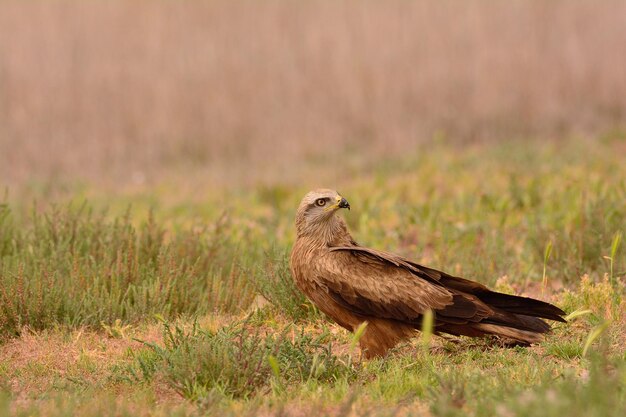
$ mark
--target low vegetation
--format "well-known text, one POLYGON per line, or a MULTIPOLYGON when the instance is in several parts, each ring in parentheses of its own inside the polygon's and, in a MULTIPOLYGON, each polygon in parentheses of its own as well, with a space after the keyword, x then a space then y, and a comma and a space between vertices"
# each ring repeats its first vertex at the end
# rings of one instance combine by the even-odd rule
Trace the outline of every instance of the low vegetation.
POLYGON ((121 320, 127 323, 134 323, 159 314, 165 317, 176 317, 182 314, 206 314, 213 311, 234 312, 249 304, 252 297, 251 285, 242 277, 242 269, 234 260, 235 245, 226 243, 227 236, 220 231, 220 224, 167 237, 167 231, 156 223, 152 216, 140 227, 133 227, 128 215, 108 220, 105 213, 96 214, 84 204, 79 207, 58 207, 42 214, 33 211, 27 228, 14 224, 7 204, 0 208, 0 246, 2 261, 0 272, 0 330, 4 336, 18 335, 23 326, 36 330, 58 325, 95 327, 121 320))
POLYGON ((0 208, 0 413, 26 416, 103 415, 306 415, 313 412, 323 415, 525 415, 622 416, 626 410, 626 377, 625 248, 621 238, 626 230, 626 167, 615 155, 623 146, 620 141, 572 142, 538 145, 508 144, 459 148, 443 144, 367 169, 351 168, 354 179, 341 182, 341 190, 354 209, 345 216, 360 243, 403 253, 419 262, 483 282, 502 291, 524 293, 554 302, 568 312, 568 324, 558 324, 542 344, 528 348, 502 349, 496 341, 447 338, 418 339, 397 347, 388 358, 362 361, 354 337, 327 321, 293 286, 288 266, 289 249, 294 239, 292 224, 295 207, 306 189, 286 186, 190 191, 180 184, 126 191, 83 188, 70 191, 72 202, 5 198, 0 208))

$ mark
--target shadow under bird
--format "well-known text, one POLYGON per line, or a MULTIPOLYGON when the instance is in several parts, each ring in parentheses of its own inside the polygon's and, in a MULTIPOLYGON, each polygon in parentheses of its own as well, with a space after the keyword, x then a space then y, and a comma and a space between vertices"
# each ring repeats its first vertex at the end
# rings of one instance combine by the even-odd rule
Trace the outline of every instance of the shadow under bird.
POLYGON ((364 321, 368 324, 359 342, 366 358, 382 356, 402 340, 412 337, 421 328, 423 315, 428 309, 433 312, 434 332, 475 337, 494 335, 514 344, 527 345, 540 341, 551 328, 543 319, 564 322, 564 311, 553 305, 539 300, 495 292, 480 283, 454 276, 418 264, 398 255, 359 246, 352 237, 343 218, 336 215, 339 209, 350 208, 349 202, 334 190, 319 189, 309 192, 302 200, 296 214, 297 238, 291 254, 290 264, 293 277, 299 289, 324 313, 341 326, 354 333, 364 321))

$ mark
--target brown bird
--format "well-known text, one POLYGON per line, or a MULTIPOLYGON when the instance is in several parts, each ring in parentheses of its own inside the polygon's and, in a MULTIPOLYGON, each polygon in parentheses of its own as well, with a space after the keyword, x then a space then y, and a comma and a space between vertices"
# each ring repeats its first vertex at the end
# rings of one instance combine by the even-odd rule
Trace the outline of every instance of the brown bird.
POLYGON ((421 326, 424 313, 429 309, 433 312, 434 332, 476 337, 495 335, 515 344, 528 345, 542 340, 551 327, 541 318, 562 322, 565 313, 554 305, 535 299, 504 294, 492 291, 482 284, 422 266, 398 255, 359 246, 352 238, 343 219, 335 213, 342 208, 350 209, 349 202, 334 190, 318 189, 307 194, 300 203, 296 216, 297 239, 293 248, 290 262, 292 274, 299 289, 324 313, 341 326, 353 332, 365 321, 367 326, 359 342, 366 358, 384 355, 400 341, 412 337, 421 326))

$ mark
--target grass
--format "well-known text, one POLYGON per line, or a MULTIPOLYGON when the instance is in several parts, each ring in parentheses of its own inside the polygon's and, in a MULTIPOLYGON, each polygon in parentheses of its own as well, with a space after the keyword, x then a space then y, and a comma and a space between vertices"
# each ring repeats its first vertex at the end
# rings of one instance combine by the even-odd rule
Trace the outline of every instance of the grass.
POLYGON ((277 333, 261 332, 261 327, 253 326, 247 320, 231 324, 214 332, 199 329, 195 322, 188 331, 180 326, 173 326, 167 322, 163 324, 163 345, 145 343, 149 351, 140 351, 136 362, 128 368, 129 380, 148 383, 160 373, 175 391, 185 398, 196 401, 215 394, 226 397, 237 398, 283 392, 285 387, 310 383, 334 383, 338 380, 350 380, 355 373, 351 360, 347 355, 338 356, 333 354, 330 335, 327 331, 315 336, 289 325, 277 333))
POLYGON ((617 154, 623 145, 620 141, 568 142, 558 144, 505 144, 459 148, 444 143, 368 168, 348 167, 347 178, 338 185, 354 209, 344 214, 357 240, 363 244, 396 251, 423 263, 474 279, 508 292, 520 292, 554 302, 571 314, 569 324, 557 324, 543 343, 529 348, 503 349, 488 340, 417 338, 396 348, 388 358, 362 362, 352 336, 326 320, 293 286, 288 267, 289 249, 294 240, 292 223, 295 208, 306 188, 283 186, 200 189, 194 181, 127 190, 83 187, 70 192, 71 200, 37 198, 37 205, 8 194, 0 209, 0 414, 45 416, 90 415, 304 415, 315 412, 321 415, 529 415, 618 416, 626 412, 626 321, 624 291, 625 249, 620 240, 626 228, 626 169, 617 154))
POLYGON ((3 335, 16 335, 24 325, 32 329, 42 329, 58 324, 73 326, 98 326, 121 320, 135 322, 157 314, 167 317, 175 317, 181 314, 196 314, 214 311, 233 312, 248 304, 253 296, 250 287, 241 276, 242 270, 233 259, 237 245, 226 243, 220 224, 177 234, 166 239, 166 230, 157 224, 152 215, 139 227, 132 226, 128 215, 108 221, 104 213, 96 214, 84 204, 80 206, 57 207, 43 214, 33 211, 26 228, 14 224, 8 206, 1 207, 2 263, 0 267, 0 329, 3 335))

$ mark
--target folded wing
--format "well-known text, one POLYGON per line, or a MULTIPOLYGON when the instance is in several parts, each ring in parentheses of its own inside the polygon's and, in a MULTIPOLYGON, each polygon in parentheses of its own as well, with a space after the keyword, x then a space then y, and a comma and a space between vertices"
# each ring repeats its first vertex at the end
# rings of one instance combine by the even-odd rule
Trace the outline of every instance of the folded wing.
POLYGON ((327 287, 329 293, 338 303, 356 313, 398 320, 418 325, 423 311, 430 309, 434 310, 438 330, 455 334, 476 335, 485 329, 501 326, 532 332, 544 333, 550 328, 541 318, 562 321, 563 311, 549 303, 529 298, 498 293, 490 290, 482 284, 419 265, 394 254, 356 246, 331 248, 316 274, 320 282, 327 287))
POLYGON ((418 277, 410 266, 381 258, 355 248, 335 248, 317 262, 316 279, 319 284, 327 289, 328 293, 335 301, 348 310, 361 315, 396 320, 417 325, 421 323, 421 317, 426 310, 434 310, 441 321, 459 324, 479 321, 493 313, 492 309, 475 297, 446 287, 432 280, 418 277))

